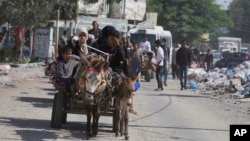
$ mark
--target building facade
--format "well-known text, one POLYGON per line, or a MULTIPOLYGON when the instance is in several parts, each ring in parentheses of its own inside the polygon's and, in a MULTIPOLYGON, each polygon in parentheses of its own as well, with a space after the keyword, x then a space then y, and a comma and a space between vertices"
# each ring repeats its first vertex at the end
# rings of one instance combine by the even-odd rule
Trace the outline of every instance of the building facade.
POLYGON ((233 0, 215 0, 215 4, 219 5, 222 10, 228 10, 229 8, 229 6, 233 0))

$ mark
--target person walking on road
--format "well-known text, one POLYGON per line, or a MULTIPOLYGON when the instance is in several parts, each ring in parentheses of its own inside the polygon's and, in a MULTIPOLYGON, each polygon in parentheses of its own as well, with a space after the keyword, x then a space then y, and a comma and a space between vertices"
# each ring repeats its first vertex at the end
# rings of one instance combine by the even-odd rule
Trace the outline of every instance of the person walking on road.
POLYGON ((160 91, 164 90, 163 87, 163 67, 164 61, 163 63, 164 59, 164 51, 162 47, 159 45, 161 44, 160 40, 156 40, 155 43, 157 49, 156 60, 157 65, 156 72, 156 78, 158 86, 159 87, 154 90, 156 91, 160 91))
POLYGON ((212 69, 213 61, 213 55, 211 50, 209 49, 208 48, 207 53, 205 58, 205 62, 206 66, 205 64, 206 68, 207 73, 208 72, 212 69))
POLYGON ((172 70, 172 78, 174 79, 178 78, 176 79, 179 79, 179 68, 177 67, 176 58, 176 54, 179 49, 180 49, 181 45, 182 44, 178 44, 176 48, 173 48, 172 55, 172 62, 171 66, 172 70))
POLYGON ((131 52, 131 56, 129 58, 129 66, 130 70, 129 72, 130 76, 134 76, 140 69, 141 68, 142 60, 143 57, 141 51, 140 52, 139 47, 137 43, 135 43, 132 51, 131 52))
POLYGON ((148 63, 151 63, 151 61, 153 57, 154 54, 153 53, 151 49, 151 44, 148 40, 147 37, 146 33, 145 36, 144 34, 142 38, 144 39, 139 43, 140 50, 141 50, 143 54, 146 53, 147 54, 149 59, 148 58, 148 63))
POLYGON ((68 33, 65 29, 63 32, 63 35, 60 37, 59 42, 59 46, 62 47, 66 46, 67 45, 68 37, 68 33))
POLYGON ((167 86, 167 82, 168 72, 168 64, 170 51, 168 45, 167 44, 167 40, 168 39, 164 38, 162 40, 162 47, 164 51, 164 55, 163 68, 163 73, 164 81, 164 85, 167 86))
POLYGON ((187 85, 187 76, 188 68, 191 63, 191 54, 190 50, 186 47, 186 41, 182 40, 181 43, 181 48, 177 51, 176 56, 176 62, 180 70, 180 80, 181 90, 185 89, 187 88, 186 83, 187 85))

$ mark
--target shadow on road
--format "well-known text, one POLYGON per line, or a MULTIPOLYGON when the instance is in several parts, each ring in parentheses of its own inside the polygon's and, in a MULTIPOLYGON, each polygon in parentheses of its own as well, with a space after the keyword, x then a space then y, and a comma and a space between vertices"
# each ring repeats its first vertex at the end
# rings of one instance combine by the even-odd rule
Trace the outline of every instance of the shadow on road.
POLYGON ((159 94, 157 95, 153 95, 156 96, 167 96, 180 97, 193 98, 211 98, 209 96, 199 95, 192 95, 178 94, 159 94))
MULTIPOLYGON (((86 122, 80 122, 82 123, 76 122, 71 122, 73 121, 68 122, 62 126, 62 129, 54 129, 50 127, 50 120, 30 119, 14 118, 4 117, 0 117, 0 127, 3 126, 13 129, 16 134, 20 136, 21 140, 26 141, 33 141, 52 140, 56 140, 60 139, 67 140, 85 140, 86 138, 85 130, 86 128, 86 122)), ((99 140, 98 136, 101 136, 105 138, 112 138, 114 135, 112 131, 112 126, 107 124, 104 124, 100 123, 99 129, 99 133, 96 138, 97 139, 99 140)), ((9 140, 10 138, 1 137, 0 139, 4 139, 9 140)), ((92 139, 95 140, 95 138, 92 139)))
POLYGON ((210 96, 202 95, 196 95, 182 94, 167 94, 164 92, 163 94, 161 91, 159 95, 159 93, 155 94, 156 93, 152 94, 145 94, 142 96, 164 96, 177 97, 192 98, 210 98, 210 96))
POLYGON ((51 108, 53 105, 53 99, 46 98, 30 97, 17 97, 16 100, 29 103, 33 105, 34 107, 43 108, 51 108))
POLYGON ((63 125, 63 129, 66 130, 68 129, 69 133, 68 132, 66 133, 70 135, 65 135, 65 133, 65 131, 62 132, 60 129, 52 129, 50 126, 50 121, 46 120, 30 119, 24 119, 12 118, 0 117, 0 122, 1 126, 12 127, 14 127, 16 133, 25 141, 36 141, 48 139, 56 139, 60 138, 60 137, 66 140, 68 136, 68 139, 72 138, 81 140, 85 138, 86 138, 84 131, 85 127, 84 127, 86 123, 82 124, 78 122, 73 122, 63 125), (66 136, 67 137, 62 137, 65 136, 66 136), (64 135, 60 135, 63 134, 64 134, 64 135))
POLYGON ((50 91, 54 92, 58 91, 54 88, 39 88, 44 91, 50 91))
POLYGON ((212 131, 219 132, 217 131, 222 132, 229 132, 229 130, 221 129, 213 129, 203 128, 199 128, 185 127, 166 127, 154 126, 140 125, 132 125, 130 124, 129 126, 133 127, 148 128, 161 128, 172 129, 187 130, 191 130, 206 131, 212 131))

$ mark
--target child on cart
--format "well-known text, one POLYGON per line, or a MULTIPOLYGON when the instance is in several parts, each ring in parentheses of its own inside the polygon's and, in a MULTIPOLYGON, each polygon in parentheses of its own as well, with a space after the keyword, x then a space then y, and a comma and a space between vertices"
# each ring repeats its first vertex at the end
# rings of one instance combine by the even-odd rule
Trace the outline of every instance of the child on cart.
POLYGON ((72 54, 72 49, 70 47, 66 46, 61 49, 62 60, 58 62, 57 67, 57 69, 55 81, 56 83, 63 84, 65 88, 67 95, 67 96, 71 96, 72 90, 71 91, 71 86, 75 81, 75 79, 73 77, 73 71, 76 66, 77 66, 79 60, 80 62, 80 59, 82 63, 86 63, 85 60, 84 60, 78 56, 72 54))

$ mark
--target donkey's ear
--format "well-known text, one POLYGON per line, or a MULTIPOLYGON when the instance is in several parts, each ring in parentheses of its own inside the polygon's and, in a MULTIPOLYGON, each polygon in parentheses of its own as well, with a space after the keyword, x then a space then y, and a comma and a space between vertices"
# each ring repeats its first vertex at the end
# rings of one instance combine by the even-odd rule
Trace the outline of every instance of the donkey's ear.
POLYGON ((141 70, 137 71, 137 73, 133 76, 131 78, 132 81, 136 81, 139 77, 141 72, 139 71, 141 70))
POLYGON ((125 74, 122 72, 121 71, 120 76, 123 80, 124 79, 126 78, 125 74))
POLYGON ((108 62, 104 60, 102 62, 101 68, 103 68, 105 70, 109 69, 109 62, 108 62))

